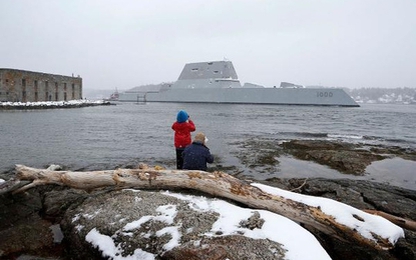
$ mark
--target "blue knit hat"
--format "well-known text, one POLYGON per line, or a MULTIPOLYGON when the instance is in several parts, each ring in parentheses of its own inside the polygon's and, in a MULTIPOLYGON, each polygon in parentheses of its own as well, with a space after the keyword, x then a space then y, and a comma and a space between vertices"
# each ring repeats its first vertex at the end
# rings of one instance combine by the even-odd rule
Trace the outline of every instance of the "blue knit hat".
POLYGON ((178 123, 182 123, 188 120, 188 116, 189 117, 187 112, 183 110, 180 110, 177 115, 177 121, 178 123))

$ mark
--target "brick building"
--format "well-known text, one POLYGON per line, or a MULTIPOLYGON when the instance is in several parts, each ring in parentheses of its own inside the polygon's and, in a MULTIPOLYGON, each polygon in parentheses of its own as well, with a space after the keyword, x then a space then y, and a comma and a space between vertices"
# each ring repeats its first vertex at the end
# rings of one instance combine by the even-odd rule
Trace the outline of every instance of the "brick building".
POLYGON ((0 102, 4 101, 17 102, 27 102, 50 101, 65 101, 82 99, 82 78, 80 77, 66 76, 35 72, 13 69, 8 69, 0 68, 0 102))

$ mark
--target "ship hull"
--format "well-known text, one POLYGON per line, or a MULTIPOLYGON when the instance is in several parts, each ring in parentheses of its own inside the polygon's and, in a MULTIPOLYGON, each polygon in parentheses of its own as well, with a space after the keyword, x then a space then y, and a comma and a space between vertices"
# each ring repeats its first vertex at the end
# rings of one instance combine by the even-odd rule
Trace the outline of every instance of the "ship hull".
POLYGON ((236 104, 262 104, 285 105, 303 105, 326 106, 360 107, 346 92, 341 89, 321 88, 237 88, 209 89, 206 88, 202 89, 171 89, 158 92, 120 93, 119 101, 134 102, 164 102, 187 103, 213 103, 236 104))

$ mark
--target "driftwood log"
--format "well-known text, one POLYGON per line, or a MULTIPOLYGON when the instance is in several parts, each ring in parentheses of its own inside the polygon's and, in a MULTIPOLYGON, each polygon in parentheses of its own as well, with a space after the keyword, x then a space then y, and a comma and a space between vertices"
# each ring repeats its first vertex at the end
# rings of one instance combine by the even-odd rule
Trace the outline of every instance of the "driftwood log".
POLYGON ((403 218, 389 214, 385 212, 376 210, 367 210, 369 209, 365 210, 364 211, 371 214, 380 216, 403 228, 414 231, 416 231, 416 221, 414 221, 410 219, 403 218))
MULTIPOLYGON (((210 173, 202 171, 170 170, 143 167, 139 169, 121 169, 86 172, 58 171, 32 168, 21 165, 16 165, 16 178, 8 188, 15 187, 16 182, 23 181, 29 181, 26 185, 14 190, 14 193, 21 192, 39 185, 51 184, 64 185, 69 187, 91 191, 98 188, 111 187, 118 189, 128 188, 147 189, 194 189, 215 196, 226 198, 242 203, 252 208, 268 210, 286 217, 307 227, 313 228, 342 240, 364 244, 377 249, 389 249, 395 246, 387 239, 383 238, 374 230, 373 239, 363 237, 359 232, 336 221, 333 217, 322 212, 320 208, 311 206, 279 196, 267 193, 243 181, 221 172, 210 173)), ((3 184, 1 189, 7 189, 7 185, 3 184)))

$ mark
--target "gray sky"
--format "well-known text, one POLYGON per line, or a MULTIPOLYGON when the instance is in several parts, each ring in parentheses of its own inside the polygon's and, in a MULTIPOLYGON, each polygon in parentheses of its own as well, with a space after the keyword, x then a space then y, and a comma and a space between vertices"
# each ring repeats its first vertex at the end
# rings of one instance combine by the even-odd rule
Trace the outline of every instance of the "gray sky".
POLYGON ((416 87, 416 0, 207 0, 94 0, 0 0, 0 68, 11 68, 66 75, 80 75, 83 79, 84 89, 112 89, 125 90, 139 85, 175 81, 186 63, 228 59, 232 61, 242 83, 249 82, 271 87, 285 81, 305 85, 318 85, 354 88, 367 87, 416 87))

